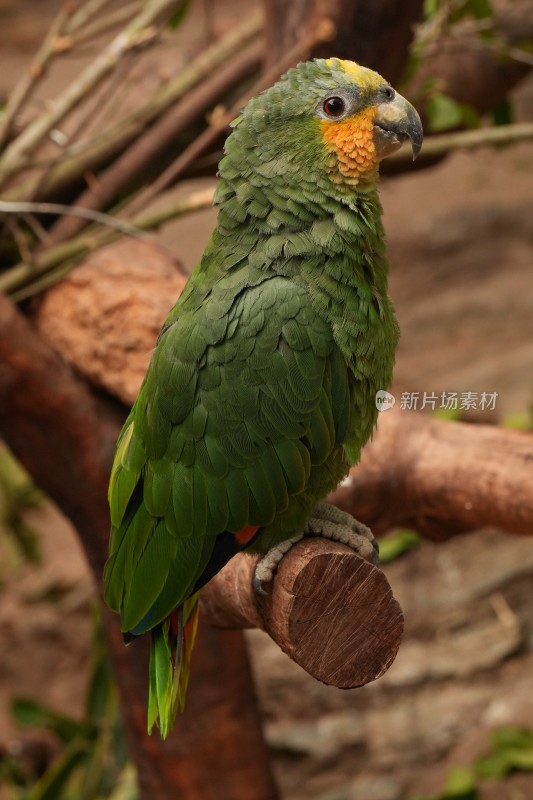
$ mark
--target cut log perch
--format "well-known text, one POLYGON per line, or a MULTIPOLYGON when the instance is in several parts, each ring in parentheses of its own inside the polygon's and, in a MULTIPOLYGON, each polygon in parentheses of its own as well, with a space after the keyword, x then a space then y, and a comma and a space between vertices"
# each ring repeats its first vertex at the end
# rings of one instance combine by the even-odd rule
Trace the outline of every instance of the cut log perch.
POLYGON ((283 651, 315 678, 327 684, 346 689, 363 685, 380 677, 393 662, 399 647, 403 631, 403 614, 382 571, 363 559, 346 546, 317 538, 306 538, 291 549, 283 558, 267 595, 260 597, 252 590, 252 576, 258 557, 243 555, 234 558, 202 591, 201 604, 204 618, 210 625, 226 628, 258 627, 267 632, 283 651))

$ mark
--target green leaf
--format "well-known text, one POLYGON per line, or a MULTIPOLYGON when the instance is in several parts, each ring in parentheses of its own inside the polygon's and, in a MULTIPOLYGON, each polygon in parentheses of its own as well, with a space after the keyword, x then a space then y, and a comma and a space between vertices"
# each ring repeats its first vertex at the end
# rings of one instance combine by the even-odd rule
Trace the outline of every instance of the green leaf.
POLYGON ((513 108, 509 98, 505 98, 493 109, 492 114, 494 125, 508 125, 512 123, 514 117, 513 108))
POLYGON ((464 418, 464 409, 459 407, 455 408, 436 408, 432 415, 436 418, 454 422, 459 421, 464 418))
POLYGON ((493 16, 493 10, 489 0, 466 0, 461 4, 457 4, 454 10, 449 15, 449 22, 453 24, 467 17, 472 17, 475 19, 485 19, 493 16))
POLYGON ((176 11, 172 14, 167 24, 173 30, 177 29, 182 23, 188 11, 191 4, 191 0, 184 0, 178 7, 176 11))
POLYGON ((491 735, 491 741, 494 749, 514 749, 519 748, 528 749, 533 748, 533 731, 527 728, 514 726, 504 726, 493 731, 491 735))
POLYGON ((444 798, 453 800, 476 800, 477 796, 477 791, 475 783, 475 771, 470 767, 454 767, 449 771, 445 787, 445 791, 444 798))
POLYGON ((37 782, 28 793, 23 796, 22 800, 67 800, 68 796, 64 791, 73 772, 83 761, 87 756, 86 744, 76 741, 70 745, 37 782))
POLYGON ((469 767, 454 767, 449 771, 444 791, 436 795, 422 797, 418 797, 414 800, 478 800, 478 794, 475 781, 475 773, 473 769, 469 767))
POLYGON ((19 725, 27 727, 40 727, 51 731, 62 741, 67 743, 78 737, 88 740, 93 739, 96 732, 94 726, 88 723, 74 720, 32 700, 20 698, 14 700, 11 706, 11 715, 19 725))
POLYGON ((481 757, 475 762, 476 773, 482 777, 495 779, 504 777, 512 771, 533 771, 533 731, 526 728, 508 726, 493 731, 491 738, 493 748, 492 752, 481 757))
POLYGON ((137 777, 135 769, 132 764, 128 764, 122 771, 116 786, 109 796, 108 800, 138 800, 139 796, 137 777))
POLYGON ((500 779, 506 776, 511 768, 510 768, 507 756, 505 752, 497 752, 482 756, 476 760, 475 765, 476 773, 481 777, 491 779, 500 779))
POLYGON ((533 771, 533 748, 531 749, 522 749, 510 750, 507 755, 509 766, 516 771, 526 772, 533 771))
POLYGON ((461 124, 462 116, 459 104, 451 98, 442 94, 438 94, 428 100, 427 107, 427 111, 429 119, 429 127, 432 132, 439 132, 458 127, 461 124))
POLYGON ((424 0, 424 17, 428 18, 435 15, 439 9, 442 3, 442 0, 424 0))
POLYGON ((531 412, 515 412, 505 417, 501 423, 502 427, 507 428, 521 430, 533 430, 533 421, 531 412))
POLYGON ((391 534, 379 540, 380 552, 380 563, 386 563, 392 561, 414 548, 421 542, 421 535, 412 529, 398 529, 391 534))
POLYGON ((480 123, 480 119, 478 114, 473 107, 466 104, 460 103, 451 97, 441 93, 437 93, 428 99, 426 106, 426 110, 428 115, 428 125, 431 132, 437 133, 461 127, 466 127, 471 128, 478 127, 480 123))

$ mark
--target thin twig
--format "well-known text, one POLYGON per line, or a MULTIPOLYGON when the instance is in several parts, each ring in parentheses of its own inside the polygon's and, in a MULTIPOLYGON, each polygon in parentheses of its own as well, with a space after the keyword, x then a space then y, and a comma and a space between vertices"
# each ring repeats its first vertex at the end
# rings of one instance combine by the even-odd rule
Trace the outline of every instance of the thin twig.
MULTIPOLYGON (((74 181, 88 170, 95 169, 102 163, 121 151, 155 119, 207 77, 214 76, 222 65, 257 37, 261 30, 263 17, 261 13, 254 13, 242 25, 230 30, 228 34, 203 52, 175 76, 163 85, 148 101, 112 126, 85 140, 68 146, 59 163, 55 166, 55 157, 44 166, 51 171, 45 183, 34 177, 19 182, 4 193, 4 199, 23 200, 29 196, 40 199, 58 191, 61 187, 74 181), (37 184, 40 190, 36 194, 37 184)), ((30 164, 36 168, 42 165, 30 164)))
POLYGON ((72 35, 79 30, 84 28, 90 21, 100 13, 103 8, 111 2, 111 0, 86 0, 76 11, 73 15, 67 27, 67 34, 72 35))
MULTIPOLYGON (((22 262, 0 275, 0 290, 9 294, 13 301, 18 302, 43 290, 57 282, 72 270, 81 257, 117 240, 122 234, 114 224, 106 230, 91 230, 70 241, 46 250, 42 255, 30 261, 22 262)), ((195 191, 182 200, 147 214, 140 215, 132 221, 131 226, 136 232, 136 237, 143 236, 143 231, 152 230, 171 220, 212 206, 214 186, 206 189, 195 191)), ((107 218, 116 221, 116 218, 107 218)))
POLYGON ((39 214, 66 215, 79 217, 110 227, 126 235, 142 239, 148 238, 144 232, 132 224, 98 211, 75 206, 70 206, 58 203, 14 201, 14 202, 0 200, 0 213, 17 214, 26 213, 39 214))
MULTIPOLYGON (((67 273, 82 256, 114 241, 121 235, 114 225, 106 231, 88 231, 67 242, 48 248, 31 263, 21 262, 0 274, 0 290, 18 299, 34 294, 38 290, 36 280, 47 273, 60 269, 60 277, 67 273), (66 259, 69 263, 67 268, 63 270, 63 263, 66 259), (26 288, 30 282, 32 288, 26 288)), ((533 138, 533 123, 523 123, 515 125, 453 133, 429 138, 424 145, 425 156, 444 155, 456 149, 509 144, 533 138)), ((213 188, 207 188, 193 193, 183 200, 150 212, 139 214, 128 222, 136 230, 152 230, 171 220, 192 212, 212 206, 213 188)), ((399 160, 411 159, 411 152, 407 147, 391 158, 399 160)), ((55 271, 52 277, 46 279, 47 286, 59 279, 55 271)), ((112 218, 116 223, 117 218, 104 215, 108 220, 112 218)))
POLYGON ((114 10, 105 16, 98 19, 90 25, 85 26, 77 33, 70 37, 71 47, 86 42, 114 28, 132 18, 138 8, 138 3, 137 1, 114 10))
MULTIPOLYGON (((530 122, 455 132, 428 137, 424 142, 422 154, 423 158, 442 156, 456 150, 465 149, 473 149, 485 146, 507 145, 533 139, 533 123, 530 122)), ((388 161, 406 161, 412 158, 410 148, 404 147, 392 156, 388 161)))
POLYGON ((116 105, 116 92, 127 85, 126 77, 134 65, 135 61, 134 53, 130 52, 122 60, 115 70, 87 100, 76 119, 75 126, 68 136, 68 144, 56 154, 54 158, 46 163, 38 176, 38 180, 31 192, 27 192, 22 196, 36 201, 45 194, 43 190, 50 182, 50 176, 56 166, 64 164, 65 160, 65 154, 72 146, 79 135, 94 127, 99 121, 102 126, 102 116, 116 105))
MULTIPOLYGON (((116 202, 116 198, 127 191, 132 183, 132 176, 141 175, 149 163, 154 160, 163 149, 176 141, 177 137, 187 129, 195 119, 202 118, 224 94, 231 90, 237 81, 259 66, 263 51, 260 45, 253 43, 237 54, 198 88, 196 92, 190 93, 179 103, 174 106, 164 115, 141 137, 135 141, 114 160, 77 199, 76 206, 101 210, 116 202)), ((53 242, 63 241, 76 235, 84 226, 80 220, 61 219, 54 226, 51 232, 53 242)), ((144 207, 144 203, 136 207, 139 209, 144 207)))
POLYGON ((28 156, 41 142, 44 138, 65 116, 76 108, 85 96, 97 86, 116 66, 127 53, 144 45, 147 41, 156 37, 160 31, 156 25, 169 17, 173 10, 186 0, 153 0, 144 6, 135 19, 113 39, 111 43, 97 57, 58 97, 50 110, 40 116, 21 133, 5 150, 0 160, 0 181, 4 181, 27 164, 28 156))
POLYGON ((321 25, 315 30, 295 44, 283 58, 269 70, 233 104, 227 113, 223 114, 196 138, 160 176, 144 191, 139 194, 127 208, 127 213, 131 215, 147 205, 161 192, 168 188, 199 155, 212 144, 240 111, 250 98, 269 86, 284 72, 291 66, 306 52, 319 42, 329 38, 331 31, 328 26, 321 25))
POLYGON ((50 62, 57 53, 55 45, 58 38, 62 33, 71 15, 66 4, 54 19, 45 38, 28 69, 23 75, 11 93, 3 113, 0 119, 0 148, 2 148, 9 138, 14 121, 32 91, 45 74, 50 62))
MULTIPOLYGON (((131 233, 124 229, 120 230, 116 224, 110 224, 110 219, 113 223, 120 222, 117 218, 97 213, 105 218, 106 229, 90 229, 74 239, 48 248, 30 262, 21 262, 0 274, 0 291, 10 295, 14 301, 20 301, 57 282, 75 266, 81 257, 119 239, 121 235, 131 233)), ((137 217, 127 225, 137 238, 149 238, 142 232, 158 228, 164 223, 189 213, 211 207, 213 198, 214 188, 195 191, 179 202, 137 217)), ((34 210, 38 204, 31 204, 34 210)), ((55 204, 42 204, 49 207, 55 204)), ((87 212, 87 208, 78 210, 87 212)))
POLYGON ((184 215, 212 207, 215 188, 214 186, 201 190, 195 191, 182 200, 176 203, 163 206, 159 209, 136 216, 132 221, 132 225, 139 229, 148 230, 156 229, 165 223, 184 215))

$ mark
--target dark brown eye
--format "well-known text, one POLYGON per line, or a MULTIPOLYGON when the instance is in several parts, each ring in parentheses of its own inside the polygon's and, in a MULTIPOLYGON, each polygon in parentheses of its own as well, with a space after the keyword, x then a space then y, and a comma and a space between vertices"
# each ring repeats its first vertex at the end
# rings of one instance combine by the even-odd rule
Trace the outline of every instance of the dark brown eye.
POLYGON ((389 102, 395 99, 395 92, 393 88, 390 86, 385 86, 382 90, 383 95, 385 99, 385 101, 389 102))
POLYGON ((323 109, 325 114, 330 117, 334 118, 338 118, 344 113, 346 106, 345 102, 343 98, 337 96, 333 96, 325 100, 323 104, 323 109))

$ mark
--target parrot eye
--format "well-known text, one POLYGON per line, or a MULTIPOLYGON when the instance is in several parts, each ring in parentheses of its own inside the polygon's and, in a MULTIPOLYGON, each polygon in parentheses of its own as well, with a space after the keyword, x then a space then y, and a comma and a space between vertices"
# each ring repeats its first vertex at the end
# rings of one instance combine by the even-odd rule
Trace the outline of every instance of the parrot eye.
POLYGON ((384 98, 386 102, 389 102, 393 100, 395 96, 395 91, 392 87, 387 85, 388 86, 383 87, 381 91, 384 98))
POLYGON ((333 118, 337 118, 341 116, 344 112, 346 108, 346 104, 344 99, 338 96, 334 96, 326 99, 323 104, 323 110, 326 115, 333 118))

